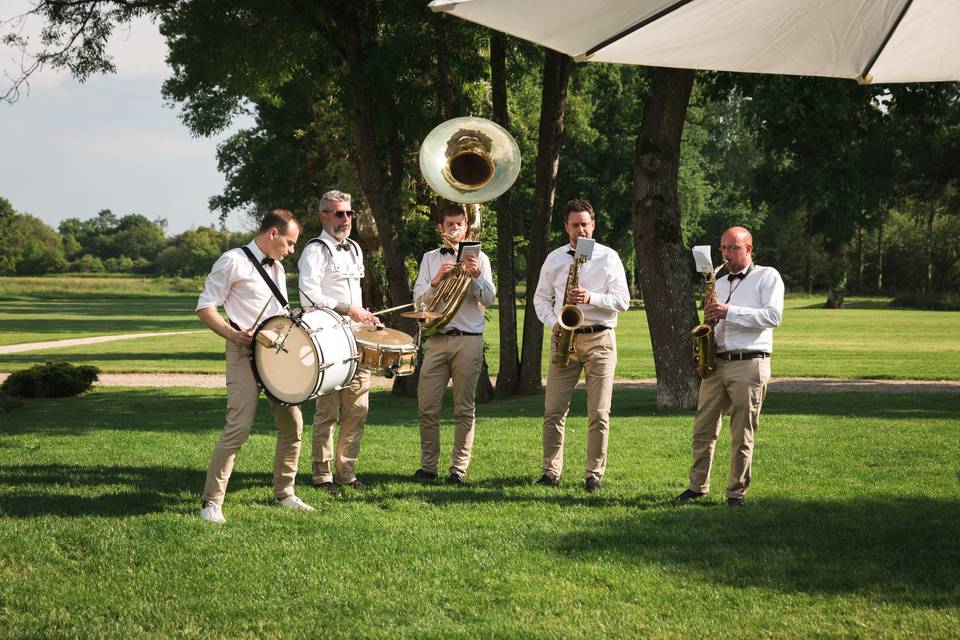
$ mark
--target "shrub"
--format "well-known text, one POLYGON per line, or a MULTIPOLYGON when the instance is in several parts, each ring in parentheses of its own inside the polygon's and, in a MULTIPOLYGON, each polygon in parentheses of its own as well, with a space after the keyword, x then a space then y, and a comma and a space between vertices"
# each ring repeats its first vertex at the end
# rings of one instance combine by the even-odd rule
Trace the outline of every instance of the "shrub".
POLYGON ((23 405, 23 401, 17 398, 1 393, 0 394, 0 412, 10 412, 19 408, 23 405))
POLYGON ((28 369, 11 374, 0 386, 0 393, 21 398, 58 398, 75 396, 87 391, 98 378, 99 370, 96 366, 84 365, 77 366, 66 362, 49 362, 43 365, 36 365, 28 369))
POLYGON ((932 310, 946 310, 955 311, 960 310, 960 293, 950 292, 942 294, 925 292, 914 291, 905 293, 899 295, 891 302, 891 306, 895 307, 919 309, 932 310))

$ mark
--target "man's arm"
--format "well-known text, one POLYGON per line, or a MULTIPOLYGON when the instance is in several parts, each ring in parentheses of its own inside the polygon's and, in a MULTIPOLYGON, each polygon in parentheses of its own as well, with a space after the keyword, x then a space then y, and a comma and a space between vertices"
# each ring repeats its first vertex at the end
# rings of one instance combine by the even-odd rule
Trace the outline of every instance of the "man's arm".
POLYGON ((546 328, 554 329, 557 323, 558 319, 554 311, 555 296, 550 278, 550 274, 548 270, 549 256, 541 268, 536 289, 534 295, 534 305, 537 316, 546 328))
POLYGON ((249 346, 252 340, 253 328, 242 331, 238 331, 228 324, 217 311, 216 307, 205 307, 197 310, 196 312, 201 321, 209 328, 217 334, 234 344, 240 347, 244 347, 249 346))

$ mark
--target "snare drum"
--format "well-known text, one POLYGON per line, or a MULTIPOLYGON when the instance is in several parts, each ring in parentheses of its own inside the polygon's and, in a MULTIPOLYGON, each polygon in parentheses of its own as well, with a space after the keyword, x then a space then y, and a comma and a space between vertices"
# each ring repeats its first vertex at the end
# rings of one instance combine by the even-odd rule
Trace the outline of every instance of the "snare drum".
POLYGON ((398 330, 375 325, 361 325, 353 328, 353 334, 359 354, 359 366, 376 375, 388 377, 413 375, 417 362, 417 348, 411 336, 398 330))
POLYGON ((355 374, 357 365, 357 347, 348 323, 338 313, 326 308, 318 308, 299 317, 277 316, 266 319, 255 332, 252 345, 251 362, 255 378, 266 395, 282 404, 295 405, 339 390, 348 384, 355 374))

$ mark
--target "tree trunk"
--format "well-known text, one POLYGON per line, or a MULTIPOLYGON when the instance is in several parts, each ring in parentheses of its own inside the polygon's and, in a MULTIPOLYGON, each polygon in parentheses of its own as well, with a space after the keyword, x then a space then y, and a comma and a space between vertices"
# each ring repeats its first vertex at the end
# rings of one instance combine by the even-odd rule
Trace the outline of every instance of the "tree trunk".
POLYGON ((679 205, 677 190, 681 137, 695 74, 693 70, 660 68, 655 71, 652 90, 644 109, 643 119, 637 140, 634 174, 635 183, 633 224, 640 280, 644 297, 644 306, 649 325, 657 380, 657 409, 692 409, 696 406, 699 382, 691 363, 691 330, 698 321, 690 275, 691 256, 682 242, 679 205))
POLYGON ((837 243, 830 252, 830 285, 824 307, 830 309, 842 309, 844 305, 848 282, 848 260, 846 243, 837 243))
MULTIPOLYGON (((514 230, 514 219, 511 203, 511 192, 509 190, 496 200, 497 224, 497 266, 498 284, 497 291, 500 332, 499 342, 500 366, 497 377, 496 392, 500 395, 510 395, 516 391, 519 373, 519 359, 517 339, 517 329, 514 230)), ((505 64, 506 54, 505 36, 500 32, 494 32, 491 37, 491 51, 490 55, 493 111, 495 121, 509 131, 509 118, 507 106, 507 89, 505 64)))
MULTIPOLYGON (((389 291, 392 305, 404 304, 412 301, 412 295, 405 263, 405 257, 402 253, 393 220, 399 218, 400 212, 395 209, 395 201, 387 190, 380 159, 390 154, 382 153, 377 144, 374 109, 383 102, 374 97, 364 79, 375 75, 366 71, 362 47, 359 19, 355 9, 341 12, 342 21, 338 21, 339 33, 343 36, 346 53, 347 66, 354 81, 349 83, 350 98, 349 115, 354 125, 357 138, 357 152, 354 159, 362 189, 376 221, 380 236, 389 291)), ((396 395, 416 395, 417 376, 395 377, 393 390, 396 395)), ((400 329, 416 336, 416 321, 401 319, 400 329)))
POLYGON ((457 116, 453 77, 450 65, 449 47, 447 40, 444 20, 445 16, 434 14, 432 20, 437 38, 436 44, 438 79, 438 88, 440 103, 442 107, 444 120, 450 119, 457 116))
POLYGON ((882 221, 878 228, 877 251, 876 261, 877 267, 877 275, 876 288, 878 293, 882 292, 883 284, 883 234, 884 226, 882 221))
POLYGON ((560 145, 563 133, 565 101, 570 74, 574 63, 569 56, 550 50, 546 50, 544 60, 542 96, 537 155, 535 171, 535 190, 527 255, 526 278, 526 298, 520 371, 517 393, 538 393, 542 388, 541 364, 542 358, 543 325, 537 317, 533 303, 533 296, 537 286, 541 266, 545 259, 559 162, 560 145))

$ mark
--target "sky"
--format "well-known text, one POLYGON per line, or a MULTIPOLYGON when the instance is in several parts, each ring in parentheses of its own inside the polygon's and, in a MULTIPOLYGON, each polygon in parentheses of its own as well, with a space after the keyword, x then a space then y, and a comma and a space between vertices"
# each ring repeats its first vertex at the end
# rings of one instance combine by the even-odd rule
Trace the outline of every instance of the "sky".
MULTIPOLYGON (((115 32, 109 49, 117 66, 116 74, 96 76, 81 84, 65 73, 46 68, 30 79, 29 92, 23 90, 20 100, 12 105, 0 102, 0 196, 9 200, 16 211, 34 215, 55 228, 64 218, 93 218, 101 209, 110 209, 116 216, 138 213, 150 219, 166 218, 170 235, 195 227, 218 224, 218 214, 208 209, 208 198, 221 192, 225 180, 217 171, 216 146, 237 129, 250 126, 250 120, 236 124, 231 130, 215 138, 195 138, 178 117, 178 109, 165 107, 160 86, 171 73, 165 61, 166 46, 155 25, 146 19, 115 32)), ((19 69, 16 53, 0 44, 0 95, 11 85, 5 76, 19 69)), ((0 0, 0 21, 8 20, 30 7, 26 0, 0 0)), ((232 230, 242 230, 250 226, 239 213, 232 213, 226 224, 232 230)), ((37 32, 41 25, 36 21, 25 28, 27 33, 37 32)), ((10 31, 6 25, 0 25, 0 34, 10 31)))

